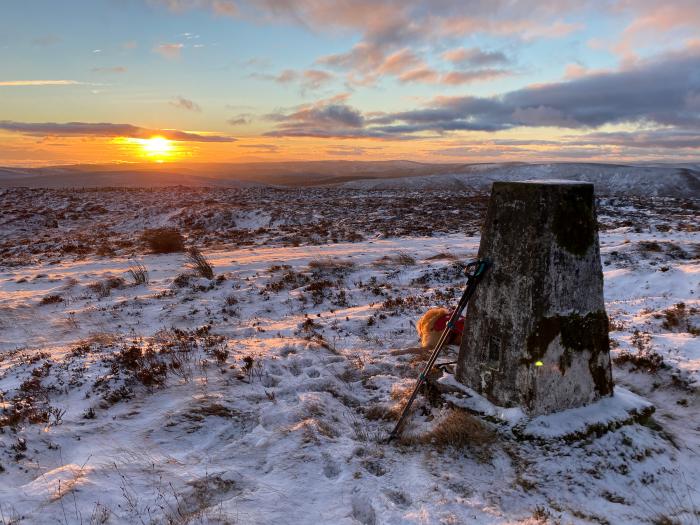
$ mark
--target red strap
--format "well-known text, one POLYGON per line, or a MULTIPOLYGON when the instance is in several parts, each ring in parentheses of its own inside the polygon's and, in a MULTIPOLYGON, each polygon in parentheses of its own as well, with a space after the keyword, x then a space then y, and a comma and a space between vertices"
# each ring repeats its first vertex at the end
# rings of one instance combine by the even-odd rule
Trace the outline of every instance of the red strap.
MULTIPOLYGON (((444 330, 452 314, 445 314, 437 319, 433 326, 434 330, 440 332, 444 330)), ((464 318, 462 317, 457 320, 451 332, 458 335, 462 334, 464 327, 464 318)))

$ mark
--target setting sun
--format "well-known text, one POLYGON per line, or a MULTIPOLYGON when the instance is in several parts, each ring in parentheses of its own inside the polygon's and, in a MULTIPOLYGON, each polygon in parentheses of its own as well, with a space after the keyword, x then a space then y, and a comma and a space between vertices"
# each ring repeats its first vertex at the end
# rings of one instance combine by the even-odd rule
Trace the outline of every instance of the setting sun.
POLYGON ((148 156, 160 158, 168 156, 173 148, 171 141, 161 136, 154 136, 153 138, 142 140, 142 146, 144 153, 148 156))

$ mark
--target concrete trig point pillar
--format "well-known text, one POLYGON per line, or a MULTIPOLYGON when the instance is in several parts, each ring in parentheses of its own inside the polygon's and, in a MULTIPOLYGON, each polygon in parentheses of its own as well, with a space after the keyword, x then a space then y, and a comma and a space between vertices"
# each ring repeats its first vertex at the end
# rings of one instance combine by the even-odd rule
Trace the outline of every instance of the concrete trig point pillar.
POLYGON ((566 181, 494 182, 480 244, 479 258, 489 258, 493 263, 469 305, 456 373, 457 379, 499 406, 520 407, 528 414, 540 415, 580 406, 612 394, 613 387, 609 354, 608 321, 604 306, 602 273, 592 184, 566 181))

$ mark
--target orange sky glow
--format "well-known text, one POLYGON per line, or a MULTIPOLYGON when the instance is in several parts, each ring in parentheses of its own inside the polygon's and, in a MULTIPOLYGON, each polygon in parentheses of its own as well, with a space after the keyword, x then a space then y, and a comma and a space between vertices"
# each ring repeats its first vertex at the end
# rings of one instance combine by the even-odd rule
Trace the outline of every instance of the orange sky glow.
POLYGON ((257 2, 250 0, 156 0, 73 2, 30 0, 4 5, 0 52, 0 167, 119 162, 230 162, 308 160, 406 160, 449 163, 527 161, 700 162, 700 13, 696 0, 539 2, 534 0, 476 2, 467 10, 462 1, 388 0, 257 2))

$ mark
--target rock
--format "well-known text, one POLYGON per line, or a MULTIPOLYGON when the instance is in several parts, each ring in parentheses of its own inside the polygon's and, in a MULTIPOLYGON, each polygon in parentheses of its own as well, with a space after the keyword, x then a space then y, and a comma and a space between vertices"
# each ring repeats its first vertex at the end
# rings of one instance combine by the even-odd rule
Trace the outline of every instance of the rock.
POLYGON ((481 239, 479 257, 491 259, 493 265, 482 281, 469 306, 456 372, 457 379, 501 407, 520 407, 529 415, 547 414, 588 404, 612 393, 613 389, 609 352, 608 323, 603 296, 603 282, 592 184, 566 181, 494 182, 481 239))

